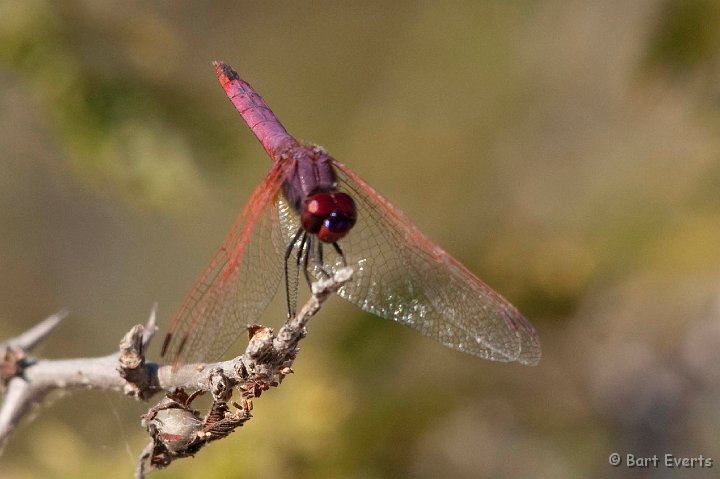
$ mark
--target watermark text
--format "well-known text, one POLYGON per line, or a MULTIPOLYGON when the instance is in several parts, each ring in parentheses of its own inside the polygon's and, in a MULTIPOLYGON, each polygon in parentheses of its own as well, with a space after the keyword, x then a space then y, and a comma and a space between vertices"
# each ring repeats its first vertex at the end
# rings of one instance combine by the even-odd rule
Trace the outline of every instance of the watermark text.
POLYGON ((622 454, 614 452, 609 455, 608 460, 609 464, 615 467, 640 468, 688 469, 713 468, 714 462, 712 458, 700 454, 696 456, 678 456, 671 453, 661 454, 663 455, 654 454, 650 456, 637 455, 628 453, 622 454))

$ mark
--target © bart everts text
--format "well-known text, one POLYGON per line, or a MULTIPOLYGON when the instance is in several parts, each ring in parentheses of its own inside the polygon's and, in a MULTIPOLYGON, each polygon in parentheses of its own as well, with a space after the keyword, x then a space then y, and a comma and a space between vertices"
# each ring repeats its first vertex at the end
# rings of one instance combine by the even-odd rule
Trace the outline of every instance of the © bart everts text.
POLYGON ((609 459, 610 464, 614 466, 624 466, 630 468, 664 468, 683 469, 706 468, 713 468, 714 462, 712 458, 704 456, 701 454, 693 457, 681 456, 677 456, 671 453, 660 455, 654 454, 650 456, 641 456, 629 453, 622 455, 618 453, 611 453, 609 459))

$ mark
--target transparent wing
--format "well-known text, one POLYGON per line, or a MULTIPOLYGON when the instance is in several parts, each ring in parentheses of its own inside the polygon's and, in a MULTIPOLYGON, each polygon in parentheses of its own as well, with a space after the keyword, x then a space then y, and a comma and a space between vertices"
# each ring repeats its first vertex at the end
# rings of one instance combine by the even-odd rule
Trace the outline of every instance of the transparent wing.
MULTIPOLYGON (((337 292, 342 298, 375 315, 407 325, 451 348, 487 359, 499 361, 515 361, 529 365, 538 364, 541 354, 538 338, 533 327, 512 305, 424 235, 415 224, 346 166, 335 161, 339 189, 351 195, 355 201, 358 212, 358 221, 352 230, 339 243, 349 264, 355 268, 353 280, 337 292)), ((279 204, 279 216, 283 234, 288 245, 288 238, 297 228, 297 216, 287 205, 279 204)), ((342 259, 326 244, 323 249, 325 268, 332 270, 342 265, 342 259)), ((311 269, 312 276, 319 279, 323 274, 316 264, 311 269)))
POLYGON ((271 169, 254 191, 218 251, 199 277, 175 318, 163 343, 162 355, 176 366, 181 362, 188 363, 216 360, 246 331, 246 325, 256 322, 267 307, 277 290, 282 274, 282 258, 276 252, 283 240, 280 233, 276 204, 285 175, 281 162, 275 162, 271 169))

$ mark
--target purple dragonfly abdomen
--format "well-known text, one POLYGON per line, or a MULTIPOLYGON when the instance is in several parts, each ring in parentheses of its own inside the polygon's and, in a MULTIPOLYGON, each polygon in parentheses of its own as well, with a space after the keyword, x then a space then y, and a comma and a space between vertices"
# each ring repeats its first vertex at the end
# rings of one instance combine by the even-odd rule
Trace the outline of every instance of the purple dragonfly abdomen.
POLYGON ((233 83, 233 93, 230 97, 231 101, 260 142, 267 153, 276 161, 279 152, 300 144, 293 137, 289 135, 278 119, 258 93, 231 68, 222 62, 214 62, 217 72, 223 88, 229 83, 233 83))

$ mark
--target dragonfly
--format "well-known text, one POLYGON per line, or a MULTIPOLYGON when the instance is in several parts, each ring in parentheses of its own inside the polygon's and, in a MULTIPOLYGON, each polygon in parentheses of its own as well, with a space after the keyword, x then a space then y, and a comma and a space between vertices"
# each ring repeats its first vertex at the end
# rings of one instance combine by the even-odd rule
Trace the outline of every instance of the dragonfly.
POLYGON ((214 62, 219 81, 228 97, 272 160, 270 169, 254 190, 221 246, 200 275, 171 324, 163 343, 161 354, 175 365, 216 360, 263 314, 284 280, 288 317, 294 316, 301 273, 307 283, 332 275, 339 267, 353 267, 353 278, 336 292, 339 296, 365 311, 410 327, 450 348, 489 360, 536 365, 542 356, 537 332, 516 308, 431 240, 402 212, 347 166, 335 159, 319 146, 302 144, 290 135, 259 94, 226 63, 214 62))

